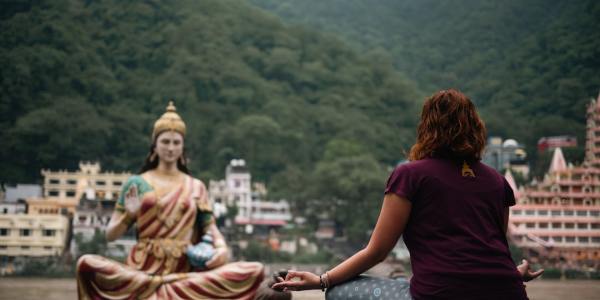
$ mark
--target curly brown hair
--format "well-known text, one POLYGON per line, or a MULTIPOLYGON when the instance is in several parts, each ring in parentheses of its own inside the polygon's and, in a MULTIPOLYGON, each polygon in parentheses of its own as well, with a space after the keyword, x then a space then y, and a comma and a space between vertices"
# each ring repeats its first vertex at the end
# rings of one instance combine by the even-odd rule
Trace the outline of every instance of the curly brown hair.
POLYGON ((474 105, 468 97, 459 91, 454 89, 440 91, 434 94, 425 101, 417 131, 417 140, 411 149, 408 157, 411 161, 434 157, 447 158, 455 160, 476 161, 480 160, 486 143, 486 129, 484 123, 479 117, 474 105))

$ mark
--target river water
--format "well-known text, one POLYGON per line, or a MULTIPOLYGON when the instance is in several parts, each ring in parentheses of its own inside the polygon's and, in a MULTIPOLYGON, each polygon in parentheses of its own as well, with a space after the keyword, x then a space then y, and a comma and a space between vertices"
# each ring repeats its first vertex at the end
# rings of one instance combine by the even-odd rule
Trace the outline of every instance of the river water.
MULTIPOLYGON (((60 300, 77 299, 76 279, 13 278, 0 277, 0 300, 13 300, 17 299, 26 300, 60 300)), ((561 299, 576 300, 596 300, 600 299, 600 281, 584 281, 537 280, 533 282, 527 283, 527 291, 531 300, 557 300, 561 299)), ((322 291, 306 291, 304 292, 296 292, 293 299, 304 300, 323 300, 324 298, 322 291)))

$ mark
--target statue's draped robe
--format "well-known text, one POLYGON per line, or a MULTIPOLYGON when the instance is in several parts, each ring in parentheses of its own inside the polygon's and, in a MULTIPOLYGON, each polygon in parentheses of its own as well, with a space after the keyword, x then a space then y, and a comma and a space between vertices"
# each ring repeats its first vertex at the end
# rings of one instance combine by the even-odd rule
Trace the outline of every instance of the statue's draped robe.
POLYGON ((124 212, 125 197, 134 185, 137 190, 142 205, 136 219, 138 238, 138 242, 132 249, 125 264, 120 263, 97 255, 85 255, 80 258, 77 265, 78 299, 252 299, 263 278, 263 267, 260 263, 248 262, 230 263, 215 269, 204 271, 195 271, 189 264, 185 251, 187 246, 196 242, 206 226, 214 221, 205 186, 200 180, 187 176, 178 188, 160 197, 150 183, 140 176, 133 176, 125 184, 115 209, 124 212))

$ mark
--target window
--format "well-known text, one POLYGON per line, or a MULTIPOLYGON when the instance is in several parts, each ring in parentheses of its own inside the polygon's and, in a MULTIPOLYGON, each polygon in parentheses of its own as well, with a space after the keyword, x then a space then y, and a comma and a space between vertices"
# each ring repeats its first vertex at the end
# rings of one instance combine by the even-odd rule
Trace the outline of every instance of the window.
POLYGON ((535 228, 535 223, 526 223, 526 228, 535 228))
POLYGON ((59 191, 54 190, 50 190, 49 192, 49 196, 55 197, 59 196, 59 191))
POLYGON ((568 229, 574 229, 575 227, 574 223, 565 223, 565 228, 568 229))
POLYGON ((577 226, 578 229, 586 229, 588 228, 588 224, 586 223, 578 223, 577 226))
POLYGON ((66 196, 69 197, 74 197, 76 195, 76 191, 72 190, 68 190, 66 193, 66 196))
POLYGON ((552 228, 555 229, 560 229, 562 227, 561 224, 562 223, 555 222, 553 223, 552 224, 552 228))
POLYGON ((544 216, 548 215, 548 211, 546 210, 540 210, 539 212, 538 210, 538 215, 543 216, 544 216))
POLYGON ((534 213, 534 210, 526 210, 525 213, 527 215, 534 215, 535 211, 534 213))
POLYGON ((584 243, 589 243, 589 238, 587 237, 579 237, 579 242, 584 243))
POLYGON ((512 211, 513 215, 521 215, 522 211, 520 210, 514 210, 512 211))
POLYGON ((592 229, 600 229, 600 223, 592 223, 591 226, 592 229))
POLYGON ((581 211, 577 211, 577 216, 587 216, 587 211, 579 210, 581 211))
POLYGON ((30 246, 21 246, 21 249, 24 250, 29 250, 30 248, 30 246))
POLYGON ((563 240, 563 238, 559 236, 555 236, 557 237, 553 237, 553 241, 556 242, 562 242, 563 240))
POLYGON ((52 250, 52 246, 44 246, 43 249, 46 250, 52 250))
POLYGON ((96 180, 96 185, 102 186, 106 185, 106 182, 102 180, 98 180, 97 182, 96 180))
POLYGON ((31 236, 31 230, 29 229, 20 229, 20 236, 31 236))
POLYGON ((50 237, 55 236, 56 232, 56 230, 50 229, 45 229, 42 231, 42 235, 45 237, 50 237))
POLYGON ((49 182, 51 184, 59 184, 60 182, 60 180, 58 179, 50 179, 49 182))
POLYGON ((0 228, 0 236, 8 236, 10 232, 11 231, 7 228, 0 228))
POLYGON ((595 243, 600 243, 600 237, 592 237, 592 242, 595 243))
POLYGON ((241 185, 241 181, 239 180, 235 180, 234 182, 234 186, 237 188, 239 188, 241 185))
POLYGON ((561 215, 561 211, 559 210, 553 210, 552 212, 551 210, 551 215, 554 216, 559 216, 561 215))
POLYGON ((590 211, 590 215, 593 216, 600 216, 600 211, 590 211))
POLYGON ((565 216, 572 216, 574 215, 574 211, 570 210, 565 210, 564 213, 565 216))
POLYGON ((548 228, 548 223, 539 223, 539 228, 546 229, 548 228))
POLYGON ((113 184, 115 186, 121 186, 122 184, 122 182, 120 181, 114 181, 113 184))
POLYGON ((72 185, 76 185, 77 183, 77 181, 73 179, 69 179, 68 181, 67 179, 67 184, 72 185))
POLYGON ((565 240, 567 243, 571 243, 575 242, 575 237, 566 237, 565 240))
POLYGON ((0 250, 6 250, 7 248, 7 246, 5 245, 0 245, 0 250))

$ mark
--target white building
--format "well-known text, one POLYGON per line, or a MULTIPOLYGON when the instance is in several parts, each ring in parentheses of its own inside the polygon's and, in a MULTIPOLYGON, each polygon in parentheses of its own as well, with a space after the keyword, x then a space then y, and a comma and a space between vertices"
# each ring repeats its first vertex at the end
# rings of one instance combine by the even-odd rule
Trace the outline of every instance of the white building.
POLYGON ((291 220, 290 207, 286 200, 274 201, 265 201, 267 191, 263 183, 251 183, 251 175, 244 160, 240 159, 233 159, 226 168, 225 179, 217 181, 210 180, 209 185, 209 197, 214 205, 214 212, 217 217, 225 213, 228 207, 237 206, 238 212, 235 218, 235 223, 241 225, 255 225, 282 226, 291 220))
POLYGON ((520 174, 526 178, 528 177, 530 169, 527 159, 527 154, 524 146, 520 144, 514 139, 507 139, 503 141, 501 137, 490 137, 487 142, 483 158, 483 162, 499 171, 510 169, 515 172, 520 174))

